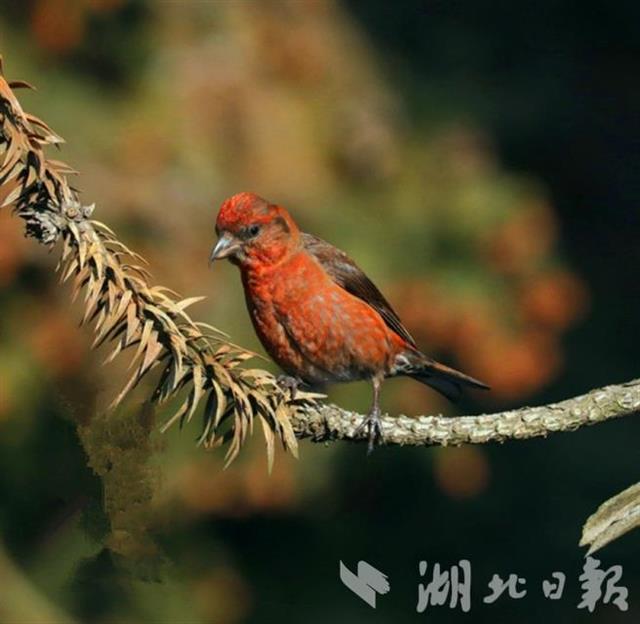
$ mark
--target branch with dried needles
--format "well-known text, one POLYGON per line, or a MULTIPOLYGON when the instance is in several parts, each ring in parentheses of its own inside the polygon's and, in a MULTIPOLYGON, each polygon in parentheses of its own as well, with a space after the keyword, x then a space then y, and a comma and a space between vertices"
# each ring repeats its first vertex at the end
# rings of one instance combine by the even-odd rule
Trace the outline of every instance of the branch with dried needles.
POLYGON ((190 421, 199 407, 203 406, 203 429, 198 442, 207 447, 227 444, 227 463, 235 458, 257 419, 261 423, 266 442, 269 466, 273 461, 276 440, 280 440, 285 449, 297 455, 297 443, 289 418, 315 400, 316 394, 298 393, 294 402, 279 388, 273 375, 263 370, 240 366, 255 355, 229 342, 226 335, 210 325, 192 320, 186 309, 201 298, 181 299, 176 293, 164 287, 151 285, 141 257, 126 247, 108 226, 91 218, 93 207, 80 204, 76 190, 68 183, 68 176, 75 172, 62 162, 47 158, 44 152, 47 146, 58 145, 64 141, 41 120, 24 112, 12 89, 32 87, 21 81, 8 83, 4 78, 0 58, 0 208, 12 205, 14 214, 25 220, 27 235, 48 246, 61 242, 61 257, 57 268, 63 282, 71 280, 74 299, 82 293, 85 307, 83 323, 92 323, 95 333, 94 347, 110 342, 112 349, 107 362, 125 350, 131 354, 132 376, 112 403, 114 409, 136 385, 153 370, 159 371, 157 384, 150 399, 159 405, 182 395, 182 404, 163 427, 190 421))
MULTIPOLYGON (((194 321, 185 310, 200 297, 183 299, 167 288, 150 285, 143 258, 126 247, 108 226, 91 218, 93 207, 82 205, 67 178, 75 172, 63 162, 45 157, 45 148, 62 144, 64 140, 39 119, 23 110, 12 89, 32 87, 25 81, 5 81, 0 56, 0 207, 10 206, 26 224, 26 234, 49 247, 60 241, 62 249, 58 270, 63 281, 72 280, 73 297, 83 294, 85 309, 83 322, 93 324, 95 335, 94 346, 111 343, 110 361, 123 351, 131 353, 132 376, 111 405, 115 408, 152 369, 160 371, 151 401, 160 404, 184 394, 183 403, 164 425, 163 431, 175 423, 189 422, 202 404, 203 430, 198 442, 209 448, 227 443, 226 462, 234 460, 258 418, 265 436, 269 466, 273 461, 276 440, 280 440, 284 448, 297 455, 297 437, 319 442, 334 440, 361 441, 355 432, 363 417, 333 405, 319 405, 319 395, 298 392, 294 401, 279 388, 273 375, 265 371, 241 366, 255 354, 229 342, 225 334, 210 325, 194 321)), ((640 410, 640 380, 610 386, 555 404, 486 415, 451 418, 436 416, 382 418, 386 444, 407 445, 455 445, 545 436, 550 432, 565 431, 631 414, 640 410)), ((603 505, 586 524, 582 544, 591 544, 591 552, 640 523, 640 487, 634 486, 603 505)))

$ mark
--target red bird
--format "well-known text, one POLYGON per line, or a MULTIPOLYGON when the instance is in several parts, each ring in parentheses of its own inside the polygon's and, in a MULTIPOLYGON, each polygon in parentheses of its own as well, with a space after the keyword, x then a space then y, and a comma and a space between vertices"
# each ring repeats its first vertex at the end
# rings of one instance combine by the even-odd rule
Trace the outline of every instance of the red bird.
POLYGON ((210 261, 227 258, 240 268, 247 306, 256 332, 265 349, 288 376, 287 380, 294 389, 299 382, 315 386, 331 382, 371 380, 373 385, 373 401, 369 414, 359 429, 368 431, 370 453, 377 438, 382 440, 379 400, 380 388, 384 378, 398 376, 409 376, 432 387, 454 401, 464 386, 488 389, 488 385, 435 361, 419 351, 413 339, 385 298, 358 266, 343 252, 315 236, 301 232, 287 211, 252 193, 236 194, 222 203, 216 222, 216 232, 219 238, 210 256, 210 261))

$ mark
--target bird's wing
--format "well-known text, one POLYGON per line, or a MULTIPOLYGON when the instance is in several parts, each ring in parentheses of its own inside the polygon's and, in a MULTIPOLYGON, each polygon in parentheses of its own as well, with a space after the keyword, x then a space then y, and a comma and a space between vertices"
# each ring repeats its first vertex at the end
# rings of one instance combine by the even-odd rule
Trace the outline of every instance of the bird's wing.
POLYGON ((386 299, 374 284, 347 254, 321 239, 308 233, 303 233, 302 236, 304 248, 319 262, 335 283, 354 296, 362 300, 378 312, 389 327, 412 346, 416 347, 415 341, 401 322, 398 316, 386 299))

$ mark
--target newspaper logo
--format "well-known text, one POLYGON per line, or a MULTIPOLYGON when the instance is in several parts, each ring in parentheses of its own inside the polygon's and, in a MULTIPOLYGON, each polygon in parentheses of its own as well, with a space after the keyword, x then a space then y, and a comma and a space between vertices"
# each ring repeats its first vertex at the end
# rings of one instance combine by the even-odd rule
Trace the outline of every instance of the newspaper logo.
POLYGON ((390 591, 390 586, 387 576, 366 562, 367 561, 358 561, 357 574, 355 574, 346 567, 342 561, 339 562, 339 576, 343 584, 375 610, 376 606, 376 594, 384 595, 390 591))

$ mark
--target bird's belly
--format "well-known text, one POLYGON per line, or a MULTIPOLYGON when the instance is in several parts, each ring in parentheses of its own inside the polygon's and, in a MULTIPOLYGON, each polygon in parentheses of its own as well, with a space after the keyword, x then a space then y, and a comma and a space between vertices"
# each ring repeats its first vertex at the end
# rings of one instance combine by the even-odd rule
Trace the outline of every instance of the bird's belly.
POLYGON ((279 281, 269 285, 262 279, 259 292, 247 290, 247 301, 256 332, 268 353, 287 374, 297 376, 310 383, 317 384, 368 379, 380 372, 387 372, 390 366, 388 330, 379 315, 366 304, 332 283, 318 283, 298 279, 294 285, 279 281))

